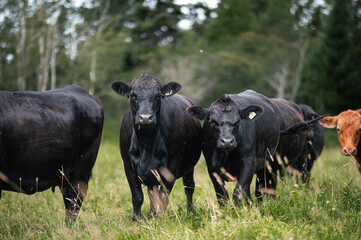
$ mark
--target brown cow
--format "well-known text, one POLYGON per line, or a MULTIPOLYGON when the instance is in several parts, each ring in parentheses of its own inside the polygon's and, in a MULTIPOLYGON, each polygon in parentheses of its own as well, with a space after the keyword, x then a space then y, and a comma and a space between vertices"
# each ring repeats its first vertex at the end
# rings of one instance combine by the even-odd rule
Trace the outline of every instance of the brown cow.
POLYGON ((352 156, 356 159, 360 174, 361 174, 361 146, 360 142, 361 128, 361 109, 355 111, 349 110, 343 112, 338 115, 333 117, 328 117, 330 116, 325 117, 319 121, 324 127, 329 128, 336 128, 338 133, 338 137, 341 145, 341 151, 343 155, 348 156, 352 156))

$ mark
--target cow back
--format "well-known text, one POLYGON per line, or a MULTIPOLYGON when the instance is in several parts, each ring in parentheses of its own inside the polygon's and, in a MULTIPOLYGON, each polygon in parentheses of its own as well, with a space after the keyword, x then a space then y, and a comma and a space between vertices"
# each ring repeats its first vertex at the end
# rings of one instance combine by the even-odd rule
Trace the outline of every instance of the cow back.
MULTIPOLYGON (((22 187, 25 192, 32 193, 36 190, 40 191, 59 184, 60 170, 69 176, 74 172, 80 161, 82 151, 94 141, 101 134, 103 122, 103 109, 99 101, 88 94, 81 88, 77 86, 69 86, 59 89, 43 92, 0 92, 1 105, 0 110, 2 118, 1 127, 1 162, 0 168, 10 179, 22 187), (35 181, 37 185, 35 190, 34 185, 35 181)), ((89 171, 82 176, 87 181, 90 175, 89 171)), ((90 163, 91 169, 94 163, 90 163)))

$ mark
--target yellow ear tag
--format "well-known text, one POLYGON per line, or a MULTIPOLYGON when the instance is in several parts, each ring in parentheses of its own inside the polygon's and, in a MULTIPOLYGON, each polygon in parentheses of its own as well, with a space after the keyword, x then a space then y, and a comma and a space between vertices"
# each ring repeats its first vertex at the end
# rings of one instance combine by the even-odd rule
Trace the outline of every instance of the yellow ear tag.
POLYGON ((169 90, 171 91, 165 93, 166 96, 168 96, 172 94, 173 92, 173 90, 169 90))
POLYGON ((256 116, 256 113, 254 112, 250 112, 249 115, 249 119, 253 120, 252 119, 256 116))

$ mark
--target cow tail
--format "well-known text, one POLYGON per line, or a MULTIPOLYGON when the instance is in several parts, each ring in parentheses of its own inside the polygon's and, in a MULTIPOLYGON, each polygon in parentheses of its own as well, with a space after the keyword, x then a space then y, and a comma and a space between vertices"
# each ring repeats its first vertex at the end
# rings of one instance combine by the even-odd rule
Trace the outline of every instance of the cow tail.
POLYGON ((325 117, 325 115, 321 115, 311 120, 302 122, 299 122, 287 128, 280 131, 280 135, 298 134, 307 132, 313 130, 311 131, 316 131, 317 129, 318 123, 319 125, 318 121, 324 117, 325 117))

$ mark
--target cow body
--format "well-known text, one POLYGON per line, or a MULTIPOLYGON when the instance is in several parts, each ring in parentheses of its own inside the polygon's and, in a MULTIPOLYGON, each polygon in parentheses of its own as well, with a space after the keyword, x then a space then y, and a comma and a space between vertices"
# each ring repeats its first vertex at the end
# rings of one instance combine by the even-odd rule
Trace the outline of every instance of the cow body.
MULTIPOLYGON (((314 163, 321 154, 323 150, 324 146, 324 130, 322 125, 321 124, 317 124, 317 125, 313 127, 311 132, 308 133, 308 137, 307 148, 308 149, 307 156, 307 160, 306 169, 309 174, 307 177, 308 180, 310 177, 310 173, 314 163)), ((313 109, 308 106, 303 104, 299 104, 303 116, 305 121, 310 121, 314 119, 319 117, 319 116, 313 109)), ((299 166, 294 166, 295 168, 299 170, 299 166)))
POLYGON ((69 86, 59 89, 43 92, 0 92, 0 99, 1 103, 0 110, 2 118, 0 124, 0 171, 2 175, 0 182, 0 190, 17 191, 30 194, 59 186, 62 192, 67 213, 67 221, 71 217, 76 217, 80 208, 82 201, 86 194, 87 186, 97 155, 101 138, 103 122, 103 109, 99 101, 88 94, 81 88, 77 86, 69 86))
POLYGON ((331 128, 335 128, 337 129, 339 141, 341 145, 341 153, 346 156, 352 156, 356 159, 357 165, 361 175, 361 146, 360 142, 361 130, 361 109, 355 111, 349 110, 343 112, 336 116, 329 116, 325 117, 319 121, 324 127, 331 128))
POLYGON ((263 193, 267 193, 268 181, 271 173, 264 170, 265 165, 265 161, 270 161, 272 155, 275 153, 279 139, 279 120, 273 105, 269 99, 262 95, 253 91, 249 90, 236 95, 231 94, 226 95, 215 101, 207 110, 200 107, 194 107, 187 109, 190 115, 199 119, 205 119, 203 129, 203 151, 207 165, 209 175, 215 188, 216 195, 219 203, 223 204, 224 200, 228 199, 228 194, 224 185, 224 181, 237 181, 237 185, 233 193, 233 199, 237 205, 244 198, 250 199, 250 185, 254 174, 257 173, 256 194, 256 198, 262 199, 263 193))
MULTIPOLYGON (((323 127, 317 123, 316 126, 310 127, 308 131, 302 131, 297 134, 281 134, 277 151, 283 163, 277 161, 270 162, 274 170, 279 170, 283 177, 283 164, 284 164, 288 172, 292 175, 299 175, 304 183, 308 183, 309 181, 311 169, 314 162, 321 153, 323 146, 323 127)), ((305 105, 299 105, 293 102, 281 99, 271 99, 280 117, 280 129, 281 131, 299 123, 312 120, 319 116, 309 107, 305 105)), ((274 181, 276 181, 275 177, 274 181)))
POLYGON ((187 197, 188 208, 192 203, 192 197, 194 190, 194 182, 193 177, 195 164, 197 163, 201 152, 201 128, 200 123, 186 114, 186 109, 193 105, 190 100, 182 96, 175 94, 180 88, 179 84, 171 83, 161 86, 159 80, 147 74, 144 74, 135 79, 128 85, 118 82, 112 85, 113 89, 122 95, 127 95, 127 89, 131 98, 130 103, 130 107, 126 112, 123 119, 120 132, 120 149, 124 164, 126 174, 132 194, 133 210, 133 219, 139 218, 141 211, 141 207, 144 197, 141 186, 142 183, 147 186, 150 199, 151 210, 154 214, 157 210, 165 211, 168 201, 167 191, 171 191, 176 179, 182 177, 187 197), (160 188, 158 186, 162 184, 160 188))

